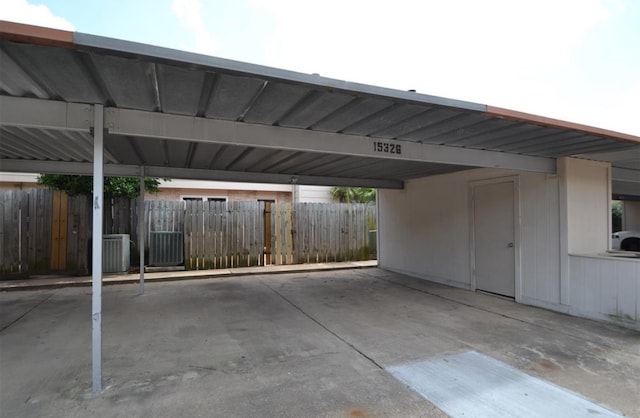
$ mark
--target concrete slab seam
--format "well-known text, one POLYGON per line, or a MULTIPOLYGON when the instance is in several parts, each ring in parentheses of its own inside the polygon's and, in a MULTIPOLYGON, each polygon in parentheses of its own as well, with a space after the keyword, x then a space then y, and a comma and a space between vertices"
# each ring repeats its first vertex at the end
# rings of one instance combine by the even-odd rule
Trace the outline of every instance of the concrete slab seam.
POLYGON ((281 298, 290 305, 300 312, 319 326, 352 349, 379 369, 381 370, 385 370, 383 366, 382 366, 372 358, 359 349, 353 344, 348 341, 330 329, 315 318, 279 292, 265 283, 261 280, 258 281, 273 292, 281 298))
MULTIPOLYGON (((215 273, 208 275, 198 275, 173 277, 169 276, 165 277, 150 278, 150 277, 145 278, 145 283, 160 282, 167 282, 210 279, 260 275, 292 274, 304 272, 325 271, 334 271, 351 269, 358 270, 363 269, 378 268, 375 266, 366 266, 351 265, 347 266, 334 266, 309 269, 278 270, 254 272, 241 272, 215 273)), ((23 291, 77 287, 90 287, 92 283, 90 279, 88 280, 49 283, 43 284, 31 284, 0 286, 0 292, 23 291)), ((103 280, 103 286, 130 284, 135 284, 139 282, 139 278, 132 278, 109 280, 103 280)))
POLYGON ((42 300, 26 312, 2 328, 0 329, 0 333, 4 332, 6 330, 19 321, 31 312, 37 308, 48 300, 55 295, 54 291, 52 294, 42 300))

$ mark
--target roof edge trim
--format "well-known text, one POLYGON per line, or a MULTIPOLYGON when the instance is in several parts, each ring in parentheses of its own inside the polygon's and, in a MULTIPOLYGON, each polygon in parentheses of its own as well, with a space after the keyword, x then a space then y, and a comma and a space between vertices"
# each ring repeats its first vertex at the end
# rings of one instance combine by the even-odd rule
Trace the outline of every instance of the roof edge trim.
POLYGON ((74 32, 31 25, 7 21, 0 20, 0 39, 6 39, 12 41, 48 46, 55 46, 67 48, 74 48, 74 32))
POLYGON ((615 140, 636 143, 640 143, 640 137, 628 134, 576 123, 527 113, 488 105, 486 113, 492 116, 521 122, 525 122, 549 127, 567 129, 583 132, 589 134, 608 137, 615 140))

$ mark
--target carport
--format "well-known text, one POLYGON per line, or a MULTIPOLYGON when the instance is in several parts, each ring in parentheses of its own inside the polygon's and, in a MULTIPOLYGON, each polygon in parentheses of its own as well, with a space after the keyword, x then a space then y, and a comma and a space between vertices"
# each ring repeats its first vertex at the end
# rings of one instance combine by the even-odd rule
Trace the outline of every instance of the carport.
MULTIPOLYGON (((413 196, 421 191, 405 187, 428 178, 443 178, 476 169, 494 170, 490 178, 500 178, 518 173, 530 173, 550 179, 559 176, 566 198, 559 203, 566 219, 560 226, 559 258, 562 265, 558 288, 569 286, 569 257, 573 240, 586 228, 599 213, 590 213, 576 225, 571 221, 575 203, 592 192, 579 187, 592 158, 603 174, 594 179, 607 184, 593 192, 608 204, 612 193, 640 192, 640 141, 638 137, 488 106, 405 91, 398 91, 107 38, 0 21, 0 168, 4 171, 94 175, 93 242, 102 243, 102 176, 139 176, 318 185, 373 187, 386 190, 379 197, 382 214, 380 238, 381 266, 431 279, 439 275, 421 272, 419 267, 405 268, 395 252, 413 244, 399 242, 397 234, 411 233, 411 220, 400 210, 392 216, 398 196, 413 196)), ((93 245, 93 389, 101 390, 101 329, 102 245, 93 245)), ((555 308, 552 301, 536 303, 516 293, 515 300, 555 308)), ((558 304, 571 307, 566 288, 558 304)), ((629 271, 637 275, 640 270, 635 262, 629 271)), ((441 277, 439 281, 456 285, 451 278, 441 277)), ((510 246, 520 251, 519 237, 510 246)))

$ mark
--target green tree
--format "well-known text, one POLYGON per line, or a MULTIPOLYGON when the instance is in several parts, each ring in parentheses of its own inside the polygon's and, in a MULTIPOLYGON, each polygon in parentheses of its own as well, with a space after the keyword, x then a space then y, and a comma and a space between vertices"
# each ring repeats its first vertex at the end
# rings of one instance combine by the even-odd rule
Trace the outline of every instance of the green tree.
POLYGON ((622 202, 614 199, 611 203, 612 223, 612 231, 615 232, 622 230, 622 202))
MULTIPOLYGON (((70 196, 79 195, 92 195, 93 191, 93 176, 47 174, 43 174, 38 177, 38 183, 52 189, 66 191, 70 196)), ((139 196, 139 178, 133 177, 104 177, 104 195, 111 197, 124 197, 135 198, 139 196)), ((145 178, 145 190, 152 193, 158 193, 159 179, 155 178, 145 178)))
POLYGON ((342 203, 366 203, 375 202, 376 193, 375 189, 370 188, 348 187, 333 187, 331 191, 332 198, 342 203))

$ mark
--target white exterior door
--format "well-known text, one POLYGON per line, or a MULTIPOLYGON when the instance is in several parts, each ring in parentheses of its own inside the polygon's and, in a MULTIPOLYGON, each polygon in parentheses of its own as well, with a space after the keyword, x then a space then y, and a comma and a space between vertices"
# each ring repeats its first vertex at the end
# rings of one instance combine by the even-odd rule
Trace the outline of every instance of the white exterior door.
POLYGON ((475 266, 474 270, 476 289, 515 298, 515 182, 509 181, 492 183, 475 185, 472 190, 473 198, 473 218, 474 262, 475 266))

